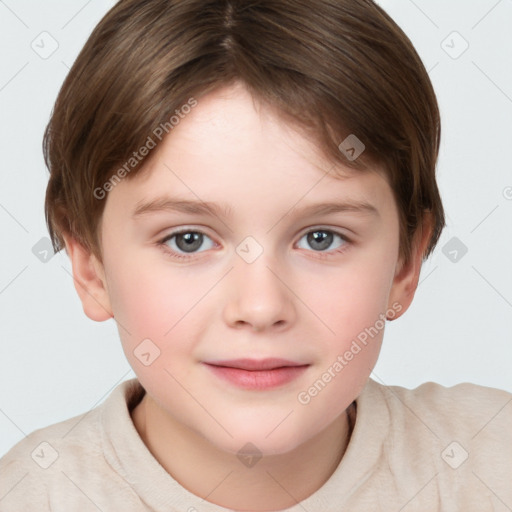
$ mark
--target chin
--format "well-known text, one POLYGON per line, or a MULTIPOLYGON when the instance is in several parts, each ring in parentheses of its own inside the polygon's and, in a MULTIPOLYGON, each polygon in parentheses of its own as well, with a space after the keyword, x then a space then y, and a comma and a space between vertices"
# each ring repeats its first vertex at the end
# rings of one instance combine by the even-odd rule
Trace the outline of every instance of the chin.
POLYGON ((226 439, 226 437, 210 441, 223 451, 239 456, 243 456, 247 452, 248 456, 253 453, 259 456, 268 456, 285 454, 292 451, 308 440, 304 432, 292 431, 279 427, 273 432, 275 425, 270 428, 265 424, 259 429, 253 425, 249 430, 246 425, 237 429, 232 429, 233 438, 226 439))

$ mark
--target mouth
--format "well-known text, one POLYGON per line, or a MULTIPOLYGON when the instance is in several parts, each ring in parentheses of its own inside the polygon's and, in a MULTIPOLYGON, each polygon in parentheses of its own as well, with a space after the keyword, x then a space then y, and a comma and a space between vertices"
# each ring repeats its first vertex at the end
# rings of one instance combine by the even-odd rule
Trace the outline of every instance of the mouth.
POLYGON ((305 364, 283 359, 272 358, 258 360, 254 359, 241 359, 220 361, 206 362, 206 364, 228 368, 232 368, 250 371, 261 371, 292 367, 307 366, 305 364))
POLYGON ((259 360, 253 359, 242 359, 218 361, 206 362, 204 363, 212 372, 216 376, 238 387, 255 390, 262 390, 285 385, 300 376, 310 365, 283 359, 271 358, 259 360))

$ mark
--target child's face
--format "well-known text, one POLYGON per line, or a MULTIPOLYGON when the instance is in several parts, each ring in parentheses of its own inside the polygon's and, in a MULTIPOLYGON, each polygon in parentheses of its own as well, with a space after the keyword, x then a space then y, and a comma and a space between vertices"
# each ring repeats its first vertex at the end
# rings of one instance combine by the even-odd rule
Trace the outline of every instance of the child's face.
POLYGON ((220 448, 235 453, 249 441, 265 453, 285 453, 312 437, 336 419, 360 392, 376 362, 381 345, 385 315, 397 316, 409 306, 399 278, 394 276, 398 267, 399 219, 391 188, 381 174, 336 168, 345 178, 336 178, 332 165, 325 161, 310 142, 269 110, 256 111, 252 99, 244 88, 228 88, 201 98, 196 106, 167 137, 145 173, 129 180, 125 179, 108 194, 101 227, 106 302, 117 320, 125 354, 152 402, 169 421, 189 427, 220 448), (252 374, 252 383, 244 387, 240 370, 231 381, 206 363, 238 359, 259 359, 282 358, 304 367, 293 371, 252 374), (208 202, 230 210, 217 216, 202 212, 145 207, 151 203, 162 206, 165 201, 186 201, 201 206, 208 202), (318 213, 306 213, 310 208, 328 203, 367 203, 376 208, 318 213), (180 229, 190 234, 171 238, 180 229))

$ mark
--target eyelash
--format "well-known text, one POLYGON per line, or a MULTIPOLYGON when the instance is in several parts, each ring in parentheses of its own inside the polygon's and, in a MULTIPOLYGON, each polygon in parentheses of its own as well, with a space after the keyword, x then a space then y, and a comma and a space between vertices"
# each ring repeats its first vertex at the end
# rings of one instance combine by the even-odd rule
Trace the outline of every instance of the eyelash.
MULTIPOLYGON (((190 253, 187 255, 175 251, 169 248, 167 242, 173 238, 181 234, 193 233, 200 234, 209 238, 211 238, 207 234, 200 230, 194 229, 183 229, 181 230, 175 231, 167 235, 161 240, 157 241, 157 245, 163 250, 165 254, 170 256, 174 259, 183 260, 191 260, 197 253, 190 253)), ((308 251, 317 254, 320 259, 325 259, 344 253, 352 243, 352 242, 347 236, 332 229, 317 227, 303 233, 299 239, 300 240, 309 234, 317 232, 325 232, 333 234, 341 238, 345 243, 339 248, 329 251, 308 251)))

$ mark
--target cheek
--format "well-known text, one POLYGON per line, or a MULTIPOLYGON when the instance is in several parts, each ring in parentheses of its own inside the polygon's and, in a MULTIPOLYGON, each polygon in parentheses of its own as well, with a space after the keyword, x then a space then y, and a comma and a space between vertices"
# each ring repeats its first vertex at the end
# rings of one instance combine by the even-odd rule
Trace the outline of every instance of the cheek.
POLYGON ((120 262, 116 269, 110 273, 111 295, 111 303, 116 321, 126 327, 128 331, 147 337, 155 336, 160 337, 163 333, 165 324, 169 324, 173 310, 173 296, 170 292, 164 295, 162 292, 166 281, 158 278, 152 270, 141 270, 120 262))
POLYGON ((310 287, 310 298, 312 307, 329 329, 322 327, 326 334, 322 337, 323 343, 317 346, 317 372, 296 397, 308 418, 322 418, 327 423, 333 419, 344 410, 363 388, 378 358, 384 333, 389 288, 390 262, 380 261, 373 261, 372 265, 349 265, 335 274, 321 289, 310 287))
POLYGON ((118 259, 115 266, 111 266, 109 274, 109 284, 112 310, 117 323, 125 351, 128 357, 142 340, 150 338, 163 352, 173 339, 173 351, 179 351, 184 348, 183 344, 176 344, 176 338, 186 340, 180 334, 186 326, 190 328, 191 313, 197 305, 198 301, 208 288, 197 276, 193 279, 185 272, 169 272, 169 268, 164 265, 147 264, 142 266, 141 261, 134 257, 129 260, 118 259))
POLYGON ((387 261, 373 257, 371 261, 362 261, 342 266, 319 286, 313 287, 309 284, 307 295, 308 299, 307 304, 323 323, 322 329, 326 332, 325 340, 331 340, 329 347, 333 349, 341 349, 361 332, 370 327, 386 313, 390 289, 392 270, 392 265, 387 261))

